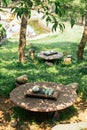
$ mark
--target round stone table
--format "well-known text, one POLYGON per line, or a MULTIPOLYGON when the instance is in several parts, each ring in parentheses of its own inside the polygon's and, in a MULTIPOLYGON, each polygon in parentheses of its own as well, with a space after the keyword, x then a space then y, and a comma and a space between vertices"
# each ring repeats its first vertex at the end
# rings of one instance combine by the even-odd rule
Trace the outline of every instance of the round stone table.
POLYGON ((63 57, 63 53, 62 52, 58 52, 52 51, 54 52, 50 51, 40 51, 42 52, 38 53, 38 57, 45 60, 50 61, 60 59, 63 57))
POLYGON ((36 83, 27 83, 24 85, 22 85, 12 90, 12 92, 10 94, 10 98, 13 103, 18 106, 27 110, 38 112, 56 112, 56 111, 64 109, 72 105, 76 101, 77 97, 75 83, 73 86, 72 84, 68 85, 59 84, 52 82, 39 82, 41 83, 37 82, 38 83, 34 82, 36 83), (57 100, 46 99, 29 97, 25 97, 25 93, 26 91, 36 85, 42 86, 45 85, 47 87, 51 87, 59 91, 59 95, 57 99, 57 100))

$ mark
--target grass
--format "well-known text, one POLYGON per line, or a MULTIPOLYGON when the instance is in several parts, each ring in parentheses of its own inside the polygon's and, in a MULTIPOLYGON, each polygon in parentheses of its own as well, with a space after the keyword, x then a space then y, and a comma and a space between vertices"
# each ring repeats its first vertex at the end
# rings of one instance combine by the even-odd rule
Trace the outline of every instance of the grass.
POLYGON ((28 62, 27 62, 24 64, 22 64, 18 63, 18 56, 17 58, 18 50, 18 42, 14 40, 12 42, 11 38, 6 44, 1 45, 0 50, 0 79, 1 77, 0 84, 0 93, 1 95, 6 94, 4 95, 9 95, 10 91, 15 87, 15 78, 21 75, 26 74, 29 76, 29 82, 40 81, 38 82, 44 81, 61 83, 66 84, 73 82, 75 82, 79 83, 78 94, 85 96, 87 96, 86 92, 87 88, 87 79, 86 81, 87 75, 83 73, 79 70, 85 65, 86 65, 86 60, 87 56, 86 55, 87 51, 87 47, 85 47, 85 50, 84 55, 85 59, 82 61, 77 61, 76 54, 78 45, 82 34, 81 35, 82 28, 77 26, 76 26, 72 29, 66 29, 63 34, 60 33, 53 36, 50 36, 46 38, 44 38, 40 40, 35 40, 27 41, 26 53, 28 54, 29 47, 30 48, 32 47, 36 49, 35 55, 35 59, 33 60, 30 59, 30 57, 28 57, 28 62), (54 65, 54 66, 51 67, 46 65, 41 59, 37 58, 37 53, 42 50, 51 50, 49 49, 57 50, 55 51, 60 51, 64 53, 70 54, 74 57, 73 58, 72 64, 68 65, 64 65, 63 63, 63 59, 60 61, 56 61, 54 65), (76 34, 75 32, 76 30, 76 34))
MULTIPOLYGON (((27 74, 29 79, 29 82, 41 82, 43 81, 60 83, 65 84, 65 85, 73 82, 77 82, 79 85, 79 87, 77 91, 78 95, 79 96, 84 97, 82 98, 87 99, 87 73, 83 73, 81 70, 84 65, 87 65, 87 60, 86 62, 87 56, 87 47, 86 45, 84 55, 85 59, 81 61, 77 61, 76 54, 78 45, 80 41, 82 33, 82 27, 76 26, 75 25, 73 29, 69 29, 69 27, 66 28, 63 34, 61 33, 38 40, 27 40, 26 53, 28 54, 28 51, 30 47, 35 48, 35 58, 33 61, 28 55, 27 59, 27 62, 23 64, 20 64, 18 61, 18 56, 17 58, 18 50, 18 41, 14 39, 15 40, 10 39, 4 44, 0 46, 0 96, 9 96, 10 92, 15 88, 15 81, 16 77, 21 76, 19 75, 27 74), (43 60, 39 59, 37 56, 38 52, 42 50, 50 50, 50 49, 63 52, 64 53, 70 54, 73 56, 73 60, 71 64, 67 65, 63 64, 63 59, 61 60, 57 60, 52 67, 45 64, 43 60)), ((76 110, 74 110, 71 106, 65 113, 61 113, 62 117, 61 120, 62 120, 70 117, 67 117, 67 113, 72 116, 72 112, 76 112, 76 110)), ((18 115, 22 115, 23 110, 19 112, 20 111, 17 112, 17 110, 14 110, 14 114, 18 115)))

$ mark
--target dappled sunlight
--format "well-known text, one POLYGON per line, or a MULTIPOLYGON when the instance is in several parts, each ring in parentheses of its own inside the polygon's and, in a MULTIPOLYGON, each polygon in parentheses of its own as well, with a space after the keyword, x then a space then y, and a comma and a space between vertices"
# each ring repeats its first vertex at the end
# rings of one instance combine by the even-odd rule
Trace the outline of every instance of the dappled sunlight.
POLYGON ((59 72, 58 71, 54 65, 53 67, 49 67, 47 70, 48 73, 52 73, 51 72, 55 74, 59 72))
POLYGON ((77 98, 77 95, 74 89, 70 86, 65 86, 61 84, 58 84, 50 82, 35 82, 33 83, 28 83, 24 85, 22 85, 17 88, 16 88, 10 93, 10 97, 12 101, 14 104, 27 110, 39 112, 51 112, 64 109, 72 105, 73 105, 73 102, 74 104, 77 98), (44 84, 46 87, 50 87, 54 88, 54 91, 59 91, 59 94, 57 99, 56 100, 48 99, 39 98, 29 97, 30 96, 26 97, 25 95, 26 91, 33 87, 35 85, 40 85, 41 88, 44 84))
MULTIPOLYGON (((69 22, 64 22, 65 28, 63 32, 58 29, 56 32, 52 32, 50 28, 46 26, 46 22, 41 23, 41 17, 35 13, 34 15, 35 19, 37 17, 39 18, 32 21, 34 22, 28 21, 28 24, 26 32, 26 46, 24 51, 25 55, 26 63, 20 63, 19 60, 18 54, 20 42, 19 36, 20 26, 20 21, 15 18, 17 17, 7 17, 10 13, 8 8, 5 14, 1 11, 1 24, 6 27, 7 35, 7 39, 6 43, 0 44, 0 128, 7 129, 11 130, 12 120, 16 119, 15 120, 16 125, 12 126, 12 130, 15 129, 20 129, 43 130, 41 129, 47 130, 51 130, 52 127, 57 124, 68 123, 83 121, 87 121, 87 71, 86 73, 87 65, 87 44, 84 50, 84 59, 81 61, 77 61, 77 54, 78 46, 80 42, 83 32, 84 26, 80 26, 76 25, 71 28, 69 22), (46 64, 47 59, 45 60, 38 57, 38 53, 42 51, 48 51, 52 50, 56 52, 60 52, 64 55, 59 59, 49 61, 53 64, 46 64), (29 97, 31 93, 27 93, 27 89, 28 90, 32 89, 35 85, 41 87, 45 86, 45 87, 53 89, 53 93, 49 96, 53 96, 50 99, 40 91, 39 96, 33 92, 34 96, 29 97), (18 83, 16 79, 24 75, 27 75, 27 83, 18 83), (71 61, 69 64, 65 64, 63 60, 70 56, 71 56, 71 61), (31 58, 29 52, 30 48, 35 50, 34 54, 34 58, 31 58), (53 118, 57 111, 61 116, 57 115, 57 119, 53 118), (78 84, 76 88, 70 84, 74 83, 78 84), (57 93, 55 101, 53 97, 55 92, 57 93), (86 68, 83 73, 82 69, 85 65, 86 68), (50 120, 49 122, 48 117, 50 120)), ((46 18, 49 24, 49 20, 55 20, 54 18, 50 19, 46 18)), ((60 23, 62 19, 62 16, 58 26, 62 27, 60 23)), ((22 10, 18 10, 20 15, 22 10)), ((32 2, 31 2, 30 5, 32 9, 32 2)), ((62 12, 56 12, 61 14, 62 12)), ((55 28, 56 25, 53 23, 55 28)), ((44 7, 43 9, 45 9, 45 5, 44 7)), ((31 15, 32 17, 32 12, 31 15)))
MULTIPOLYGON (((38 82, 46 81, 50 82, 51 81, 53 82, 67 84, 71 82, 77 82, 79 83, 79 87, 78 92, 84 91, 86 87, 85 88, 86 81, 86 77, 84 73, 84 76, 82 72, 80 72, 80 68, 85 65, 86 65, 86 60, 85 60, 82 62, 78 62, 76 58, 76 53, 78 44, 76 40, 74 40, 74 42, 68 40, 64 34, 65 32, 62 34, 56 35, 56 34, 53 36, 49 36, 40 40, 30 40, 26 42, 30 44, 29 45, 27 44, 25 51, 27 55, 28 55, 29 48, 34 48, 35 50, 35 59, 33 60, 28 56, 27 57, 27 62, 23 64, 20 64, 18 61, 18 39, 9 39, 6 44, 1 45, 0 53, 1 57, 0 62, 0 66, 3 73, 3 76, 6 77, 5 73, 6 72, 7 73, 9 74, 9 82, 13 83, 14 82, 15 84, 15 78, 21 75, 26 74, 27 74, 29 78, 29 82, 35 82, 40 81, 38 82), (45 62, 37 57, 37 55, 40 51, 47 50, 51 50, 49 49, 56 51, 63 52, 63 53, 67 52, 67 54, 71 54, 73 58, 72 63, 69 65, 63 65, 63 59, 61 60, 57 60, 52 67, 45 64, 45 62), (5 71, 4 73, 4 69, 5 69, 5 71)), ((66 35, 69 36, 69 35, 68 31, 66 35)), ((80 33, 79 27, 77 31, 77 32, 79 31, 80 33)), ((73 33, 74 31, 75 30, 70 31, 73 33)), ((7 86, 10 87, 10 86, 11 85, 7 86)), ((5 85, 4 83, 3 86, 5 85)), ((3 79, 2 77, 1 79, 3 79)), ((14 84, 13 85, 14 87, 14 84)))

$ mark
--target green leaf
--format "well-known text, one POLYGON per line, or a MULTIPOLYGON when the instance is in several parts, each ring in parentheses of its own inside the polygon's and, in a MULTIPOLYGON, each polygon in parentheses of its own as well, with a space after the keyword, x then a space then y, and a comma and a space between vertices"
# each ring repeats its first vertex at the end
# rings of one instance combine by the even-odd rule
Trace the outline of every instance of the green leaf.
POLYGON ((53 24, 52 28, 52 32, 55 31, 56 31, 58 24, 57 22, 53 24))
POLYGON ((63 32, 64 28, 65 28, 64 24, 59 23, 59 27, 62 32, 63 32))
POLYGON ((46 19, 47 25, 51 22, 51 20, 50 15, 49 17, 48 15, 46 19))
POLYGON ((71 18, 71 29, 73 27, 75 23, 75 19, 73 18, 71 18))
POLYGON ((42 17, 42 19, 46 18, 46 14, 45 13, 42 17))
POLYGON ((32 0, 27 0, 27 4, 30 8, 34 5, 33 4, 32 0))

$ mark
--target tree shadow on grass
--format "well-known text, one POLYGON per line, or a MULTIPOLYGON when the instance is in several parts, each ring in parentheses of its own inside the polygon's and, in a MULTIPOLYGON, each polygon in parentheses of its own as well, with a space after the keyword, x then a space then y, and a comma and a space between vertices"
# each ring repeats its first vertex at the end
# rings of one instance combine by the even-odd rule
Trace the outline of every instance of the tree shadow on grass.
MULTIPOLYGON (((11 88, 15 88, 10 86, 15 83, 15 78, 21 75, 26 74, 27 74, 29 78, 29 82, 37 82, 37 81, 41 82, 43 81, 54 82, 66 84, 73 82, 75 82, 79 83, 80 86, 86 86, 84 85, 83 84, 82 79, 83 75, 80 71, 79 73, 79 67, 83 65, 81 63, 77 63, 77 61, 76 61, 69 66, 65 65, 66 66, 62 66, 61 62, 56 62, 52 67, 45 64, 43 60, 39 59, 38 60, 37 56, 35 60, 28 59, 29 61, 27 63, 23 64, 18 63, 17 60, 14 60, 16 56, 16 52, 13 51, 12 56, 9 51, 5 52, 7 51, 1 53, 5 56, 3 57, 2 55, 2 59, 1 62, 2 66, 1 67, 5 69, 7 73, 9 73, 10 74, 6 74, 5 72, 1 74, 2 79, 1 82, 4 81, 4 85, 3 86, 7 84, 10 84, 6 87, 11 88), (4 79, 6 80, 3 80, 4 79)), ((82 91, 84 87, 83 88, 79 87, 81 88, 80 91, 82 91)), ((84 84, 86 81, 85 79, 84 84)), ((37 46, 39 49, 38 45, 37 46)), ((46 44, 45 47, 46 49, 46 44)))
MULTIPOLYGON (((86 61, 77 63, 76 59, 72 60, 74 61, 70 66, 64 65, 66 66, 62 66, 61 61, 57 61, 53 66, 49 66, 45 64, 43 60, 39 59, 37 56, 38 52, 39 52, 42 50, 50 50, 50 49, 64 52, 65 51, 70 54, 75 58, 77 47, 77 43, 67 42, 56 42, 54 41, 53 43, 45 44, 43 42, 43 45, 38 42, 39 43, 32 43, 32 48, 33 46, 36 51, 35 54, 35 59, 33 60, 29 57, 27 58, 27 62, 24 64, 22 64, 18 63, 17 54, 17 42, 9 43, 9 42, 6 44, 2 46, 5 47, 0 50, 1 60, 0 58, 1 77, 1 86, 5 86, 4 91, 6 87, 7 88, 10 90, 15 87, 14 86, 15 78, 21 75, 26 74, 27 74, 29 78, 29 82, 35 82, 39 81, 40 82, 44 81, 61 83, 66 84, 73 82, 75 82, 79 83, 79 87, 78 92, 85 92, 85 90, 87 82, 85 77, 79 70, 79 68, 85 64, 86 64, 86 61)), ((27 45, 26 50, 28 54, 28 49, 29 47, 27 45)))

